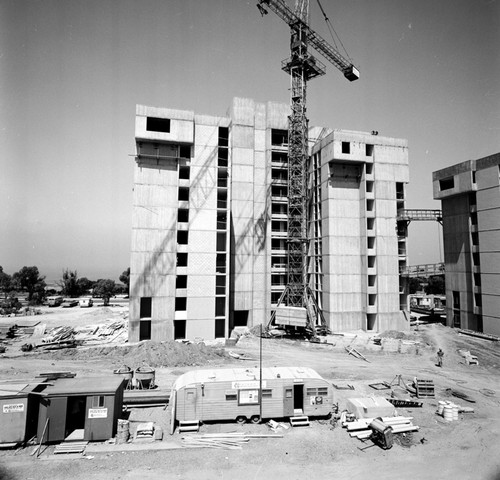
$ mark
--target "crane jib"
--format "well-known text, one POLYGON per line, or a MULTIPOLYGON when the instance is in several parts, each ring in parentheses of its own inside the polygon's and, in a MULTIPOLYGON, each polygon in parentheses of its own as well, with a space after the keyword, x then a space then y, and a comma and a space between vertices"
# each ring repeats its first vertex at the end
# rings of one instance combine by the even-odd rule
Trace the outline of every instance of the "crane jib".
POLYGON ((264 7, 267 7, 275 13, 293 29, 300 29, 305 33, 308 44, 321 54, 326 59, 340 70, 348 80, 353 81, 359 79, 360 74, 358 69, 350 61, 345 58, 332 46, 298 17, 288 6, 283 0, 259 0, 258 7, 262 14, 267 13, 264 7))

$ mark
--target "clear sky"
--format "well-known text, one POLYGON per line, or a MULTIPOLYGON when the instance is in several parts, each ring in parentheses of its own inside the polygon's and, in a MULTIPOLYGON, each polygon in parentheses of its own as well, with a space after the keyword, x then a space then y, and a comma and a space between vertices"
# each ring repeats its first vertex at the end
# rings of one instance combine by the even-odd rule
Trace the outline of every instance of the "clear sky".
MULTIPOLYGON (((60 278, 65 267, 91 278, 117 278, 129 265, 133 171, 135 104, 175 108, 223 116, 234 96, 288 103, 289 78, 280 68, 280 61, 288 56, 289 36, 288 26, 272 12, 262 18, 252 0, 0 0, 0 263, 10 275, 24 266, 36 265, 49 281, 60 278)), ((310 124, 361 131, 378 130, 380 135, 409 139, 410 183, 407 189, 407 208, 441 208, 432 198, 432 171, 500 151, 500 2, 495 0, 323 0, 322 4, 353 61, 360 69, 361 79, 352 83, 327 62, 327 75, 309 82, 308 113, 310 124)), ((413 223, 409 227, 409 264, 437 262, 442 256, 437 223, 413 223)), ((311 0, 312 26, 328 41, 330 37, 315 0, 311 0)))

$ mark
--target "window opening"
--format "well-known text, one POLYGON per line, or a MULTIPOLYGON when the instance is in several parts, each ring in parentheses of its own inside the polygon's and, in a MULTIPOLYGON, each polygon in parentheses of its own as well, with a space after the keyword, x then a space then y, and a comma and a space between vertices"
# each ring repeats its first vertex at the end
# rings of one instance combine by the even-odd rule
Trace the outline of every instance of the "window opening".
POLYGON ((170 133, 170 119, 151 117, 147 117, 146 126, 146 131, 152 131, 166 133, 170 133))
POLYGON ((187 275, 177 275, 176 278, 176 289, 183 289, 187 288, 187 275))
POLYGON ((147 318, 151 317, 152 313, 152 297, 143 297, 141 298, 140 299, 140 318, 147 318))

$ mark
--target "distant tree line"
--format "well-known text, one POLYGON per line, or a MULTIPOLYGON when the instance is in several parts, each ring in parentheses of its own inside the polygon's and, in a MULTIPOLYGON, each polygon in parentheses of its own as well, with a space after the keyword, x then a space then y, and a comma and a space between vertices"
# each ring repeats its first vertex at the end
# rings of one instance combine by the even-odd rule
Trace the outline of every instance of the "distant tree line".
POLYGON ((48 289, 45 280, 45 276, 41 276, 37 266, 25 267, 9 276, 0 265, 0 308, 1 313, 6 314, 18 311, 22 306, 18 299, 20 293, 24 291, 27 295, 27 301, 29 305, 39 305, 43 303, 48 295, 59 294, 68 297, 78 297, 84 295, 91 295, 103 298, 104 305, 108 305, 110 298, 118 294, 129 294, 130 267, 118 277, 122 284, 117 284, 114 280, 108 279, 89 280, 85 277, 79 278, 76 270, 64 269, 60 280, 56 282, 61 289, 60 293, 53 289, 48 289))
POLYGON ((409 285, 409 293, 412 294, 423 291, 425 294, 444 295, 445 293, 445 280, 444 275, 436 275, 428 278, 420 277, 414 277, 410 278, 409 285))

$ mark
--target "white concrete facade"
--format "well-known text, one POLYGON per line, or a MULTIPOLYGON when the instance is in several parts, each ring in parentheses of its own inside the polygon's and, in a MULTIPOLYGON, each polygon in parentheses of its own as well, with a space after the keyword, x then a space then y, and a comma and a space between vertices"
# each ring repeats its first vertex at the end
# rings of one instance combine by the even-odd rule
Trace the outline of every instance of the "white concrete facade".
MULTIPOLYGON (((129 340, 136 341, 144 339, 201 338, 208 339, 228 337, 234 326, 266 324, 286 283, 287 182, 287 135, 289 106, 270 102, 265 104, 235 97, 226 117, 217 117, 164 108, 136 106, 136 138, 137 150, 134 184, 129 340)), ((311 151, 310 186, 313 197, 311 259, 309 270, 312 288, 321 304, 329 327, 334 331, 360 329, 379 331, 407 326, 400 308, 399 268, 406 260, 405 239, 398 238, 396 230, 396 210, 404 207, 404 186, 408 181, 408 150, 406 141, 359 132, 311 129, 311 151)))
POLYGON ((476 160, 470 160, 432 173, 434 197, 442 202, 447 318, 447 325, 456 327, 469 329, 500 336, 500 153, 476 160))

